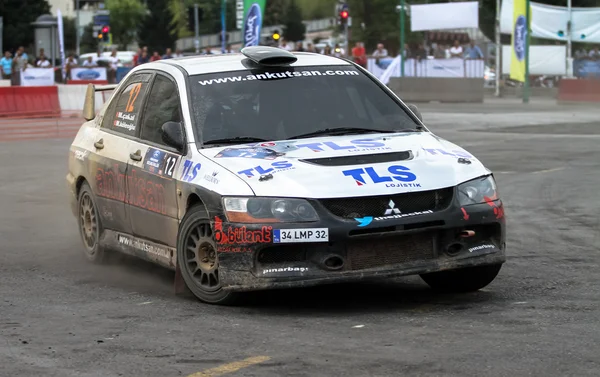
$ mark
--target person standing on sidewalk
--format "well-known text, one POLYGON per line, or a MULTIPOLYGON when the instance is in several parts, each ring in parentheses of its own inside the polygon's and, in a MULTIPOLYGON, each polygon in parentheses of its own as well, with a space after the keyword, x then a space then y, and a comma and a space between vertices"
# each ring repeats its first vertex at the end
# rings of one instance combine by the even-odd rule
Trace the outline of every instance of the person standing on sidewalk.
POLYGON ((24 49, 19 48, 15 57, 12 64, 12 79, 11 86, 21 86, 21 72, 25 70, 27 66, 28 61, 26 57, 24 57, 24 49))
POLYGON ((115 84, 116 82, 117 71, 119 62, 119 60, 117 56, 117 50, 113 50, 109 59, 108 80, 110 84, 115 84))
POLYGON ((4 56, 0 61, 0 68, 2 72, 2 79, 5 80, 9 80, 11 79, 12 69, 13 62, 12 55, 9 51, 6 51, 4 56))

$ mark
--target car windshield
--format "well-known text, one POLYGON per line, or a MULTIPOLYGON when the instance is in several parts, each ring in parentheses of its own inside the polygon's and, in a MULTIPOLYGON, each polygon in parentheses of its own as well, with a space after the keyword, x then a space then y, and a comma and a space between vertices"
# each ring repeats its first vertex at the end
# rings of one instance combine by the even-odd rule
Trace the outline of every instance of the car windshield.
POLYGON ((407 131, 416 131, 421 126, 408 115, 399 104, 372 80, 354 67, 348 66, 293 67, 260 69, 190 76, 192 118, 197 140, 207 144, 226 144, 228 139, 251 137, 266 140, 275 140, 332 134, 407 131))

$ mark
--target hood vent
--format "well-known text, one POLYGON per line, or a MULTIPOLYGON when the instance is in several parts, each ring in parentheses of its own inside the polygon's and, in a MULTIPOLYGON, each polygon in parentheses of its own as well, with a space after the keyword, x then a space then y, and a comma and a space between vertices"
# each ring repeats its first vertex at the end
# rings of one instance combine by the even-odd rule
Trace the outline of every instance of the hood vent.
POLYGON ((414 158, 414 157, 411 151, 404 151, 402 152, 396 152, 375 154, 356 155, 337 157, 306 159, 302 159, 299 161, 322 166, 343 166, 354 165, 369 164, 410 160, 414 158))

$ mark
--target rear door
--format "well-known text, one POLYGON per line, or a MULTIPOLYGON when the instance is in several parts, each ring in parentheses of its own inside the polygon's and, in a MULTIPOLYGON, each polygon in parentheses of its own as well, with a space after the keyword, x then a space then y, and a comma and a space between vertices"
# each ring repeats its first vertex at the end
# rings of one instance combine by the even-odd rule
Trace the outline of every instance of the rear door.
POLYGON ((131 233, 131 225, 126 212, 127 184, 126 179, 130 145, 136 133, 136 128, 139 122, 139 109, 134 105, 144 97, 149 85, 151 74, 137 74, 130 77, 112 99, 103 117, 100 130, 92 148, 93 152, 90 157, 92 164, 92 189, 96 194, 99 214, 104 228, 127 233, 131 233))
POLYGON ((161 128, 167 121, 182 122, 182 116, 177 84, 173 78, 165 74, 157 73, 153 81, 142 115, 138 138, 129 145, 129 166, 127 175, 129 192, 128 208, 133 234, 137 237, 146 239, 170 246, 176 247, 179 222, 178 217, 178 205, 177 186, 174 174, 177 170, 182 158, 178 151, 168 146, 163 142, 161 128))

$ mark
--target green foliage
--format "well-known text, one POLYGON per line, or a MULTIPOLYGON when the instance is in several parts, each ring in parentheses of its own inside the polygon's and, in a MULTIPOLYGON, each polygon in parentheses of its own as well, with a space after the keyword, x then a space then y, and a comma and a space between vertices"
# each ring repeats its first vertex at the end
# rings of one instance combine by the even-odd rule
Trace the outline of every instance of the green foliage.
POLYGON ((95 32, 93 34, 93 22, 85 26, 80 42, 80 53, 82 54, 96 52, 98 48, 98 39, 95 32))
POLYGON ((50 7, 47 0, 2 0, 0 3, 0 16, 3 16, 3 46, 4 50, 14 50, 21 46, 30 47, 34 41, 34 27, 30 24, 35 21, 39 16, 50 13, 50 7))
POLYGON ((177 38, 177 33, 176 28, 171 24, 172 16, 168 8, 168 4, 167 0, 147 0, 147 5, 149 12, 143 20, 138 29, 138 42, 140 46, 148 46, 150 53, 157 51, 162 55, 166 50, 166 48, 174 48, 175 42, 177 38))
POLYGON ((266 0, 264 15, 264 20, 263 24, 266 26, 275 25, 279 25, 283 23, 287 8, 289 4, 289 0, 266 0))
POLYGON ((106 0, 106 7, 110 12, 110 22, 111 32, 114 44, 118 44, 120 48, 124 48, 134 40, 136 36, 135 33, 138 26, 146 16, 147 10, 144 4, 139 0, 106 0))
POLYGON ((301 41, 305 39, 306 26, 303 22, 302 12, 295 0, 291 0, 288 6, 284 17, 284 21, 283 34, 284 38, 289 41, 301 41))
POLYGON ((319 19, 331 17, 335 16, 335 6, 338 0, 297 0, 299 6, 302 10, 303 15, 305 20, 319 19))
MULTIPOLYGON (((168 4, 167 8, 171 15, 171 25, 174 29, 178 38, 193 36, 194 25, 189 23, 188 16, 188 11, 194 4, 195 0, 166 0, 168 4)), ((222 0, 197 0, 199 7, 202 11, 202 18, 199 23, 200 35, 217 33, 221 31, 221 14, 222 0)), ((236 26, 236 12, 234 0, 227 0, 226 7, 226 31, 234 30, 236 26)))
POLYGON ((63 17, 64 39, 65 47, 65 53, 67 56, 71 53, 75 53, 76 47, 76 36, 75 19, 71 18, 63 17))

